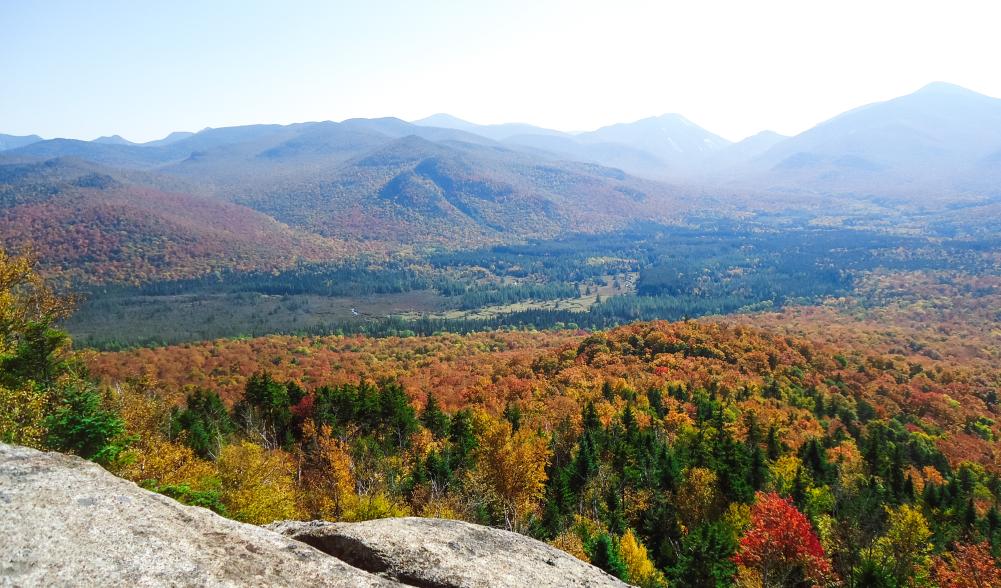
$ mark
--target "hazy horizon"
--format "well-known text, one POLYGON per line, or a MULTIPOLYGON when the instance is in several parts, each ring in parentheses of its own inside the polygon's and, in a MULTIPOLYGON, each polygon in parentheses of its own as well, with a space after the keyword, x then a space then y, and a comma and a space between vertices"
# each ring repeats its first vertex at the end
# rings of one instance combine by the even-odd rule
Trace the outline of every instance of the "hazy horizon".
MULTIPOLYGON (((197 133, 204 130, 230 126, 281 124, 285 125, 298 124, 306 124, 331 121, 332 119, 318 120, 295 120, 279 123, 264 120, 234 125, 214 126, 210 125, 196 129, 175 129, 161 135, 137 140, 118 132, 113 132, 92 137, 45 136, 41 139, 64 139, 93 140, 117 136, 123 139, 139 144, 166 138, 172 133, 185 132, 197 133)), ((406 120, 406 122, 416 123, 435 116, 446 116, 461 120, 463 122, 481 126, 511 124, 518 125, 522 124, 531 125, 546 129, 572 134, 585 133, 599 129, 560 129, 542 124, 535 124, 517 120, 503 120, 486 123, 466 119, 448 112, 434 112, 424 116, 406 120)), ((608 124, 632 123, 640 120, 665 116, 679 115, 710 132, 723 135, 690 119, 682 113, 670 113, 653 114, 634 120, 616 121, 608 124)), ((771 132, 778 132, 771 129, 762 129, 746 136, 733 139, 728 139, 735 143, 762 133, 771 132)), ((953 85, 946 81, 936 80, 914 90, 917 91, 927 86, 939 83, 953 85)), ((830 118, 819 120, 803 129, 804 131, 826 121, 830 118)), ((846 110, 847 112, 857 108, 880 102, 878 101, 864 104, 860 104, 846 110)), ((333 122, 341 122, 355 118, 383 118, 381 117, 348 117, 333 122)), ((391 115, 384 115, 389 118, 399 118, 391 115)), ((39 133, 24 133, 24 135, 30 135, 39 133)), ((844 113, 836 113, 833 117, 844 113)), ((16 133, 3 133, 14 135, 16 133)), ((888 99, 898 98, 895 96, 888 99)))
POLYGON ((1001 96, 1001 80, 991 62, 1001 51, 1001 42, 992 29, 1001 9, 989 2, 963 2, 946 10, 932 4, 847 2, 832 10, 796 2, 739 3, 719 2, 679 6, 634 2, 612 8, 596 3, 518 2, 495 6, 451 6, 445 2, 413 3, 386 0, 361 6, 298 2, 291 8, 261 2, 139 6, 124 2, 4 4, 0 10, 7 37, 0 64, 6 75, 6 90, 0 97, 0 133, 86 139, 118 134, 137 143, 158 139, 174 131, 197 131, 206 127, 394 116, 411 121, 442 112, 479 124, 517 122, 566 131, 582 131, 669 113, 679 113, 695 123, 734 142, 765 130, 794 135, 845 110, 907 94, 934 81, 953 83, 986 95, 1001 96))

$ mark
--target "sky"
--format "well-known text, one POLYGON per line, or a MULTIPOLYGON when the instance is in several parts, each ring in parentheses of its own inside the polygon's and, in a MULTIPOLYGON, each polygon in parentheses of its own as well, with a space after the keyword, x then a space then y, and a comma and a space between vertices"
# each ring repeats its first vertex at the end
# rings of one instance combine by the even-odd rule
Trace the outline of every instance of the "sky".
POLYGON ((1001 98, 1001 34, 1001 2, 897 0, 652 1, 524 0, 203 1, 172 0, 168 2, 0 0, 0 133, 88 139, 116 133, 136 142, 157 139, 172 131, 260 123, 281 123, 386 116, 412 120, 443 111, 477 123, 524 122, 569 132, 675 112, 728 139, 737 140, 766 129, 793 135, 847 109, 909 93, 932 81, 946 81, 1001 98))

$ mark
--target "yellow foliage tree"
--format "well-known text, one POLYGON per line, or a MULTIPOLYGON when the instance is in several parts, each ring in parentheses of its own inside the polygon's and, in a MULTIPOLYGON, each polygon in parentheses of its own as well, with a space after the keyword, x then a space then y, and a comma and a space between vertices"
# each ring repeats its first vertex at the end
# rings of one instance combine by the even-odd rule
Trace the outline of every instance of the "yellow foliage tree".
POLYGON ((770 466, 770 476, 772 487, 776 492, 782 495, 789 495, 793 488, 795 479, 798 473, 802 476, 804 481, 808 479, 808 474, 802 467, 802 462, 798 457, 791 455, 787 455, 779 458, 770 466))
POLYGON ((238 444, 228 445, 221 450, 217 465, 222 486, 222 500, 230 516, 241 521, 256 524, 264 524, 278 520, 299 518, 294 477, 295 468, 292 459, 282 450, 266 450, 258 445, 244 441, 238 444))
POLYGON ((665 577, 654 565, 650 559, 646 549, 636 538, 631 529, 627 529, 620 541, 620 554, 628 570, 628 577, 631 583, 642 588, 662 588, 668 586, 665 577))
POLYGON ((168 400, 168 393, 160 387, 153 375, 147 374, 139 378, 116 385, 112 394, 116 409, 125 422, 126 434, 142 440, 153 437, 168 437, 171 408, 176 405, 168 400))
POLYGON ((545 438, 529 430, 521 429, 512 435, 512 427, 508 421, 484 417, 481 435, 476 453, 476 468, 471 474, 473 486, 481 488, 488 500, 495 502, 503 514, 507 529, 520 531, 528 514, 536 511, 545 491, 546 469, 550 455, 549 448, 545 438))
POLYGON ((865 462, 853 439, 847 439, 840 444, 827 450, 827 460, 838 468, 838 481, 841 486, 848 489, 855 489, 866 480, 865 469, 865 462))
POLYGON ((31 447, 42 448, 46 429, 44 421, 50 402, 50 396, 45 390, 30 383, 10 388, 0 385, 0 442, 22 445, 31 447))
POLYGON ((27 327, 33 323, 49 325, 61 318, 67 317, 72 307, 72 300, 55 295, 35 269, 35 260, 30 254, 18 257, 10 257, 0 249, 0 357, 13 352, 28 331, 27 327))
POLYGON ((125 422, 125 434, 134 440, 128 449, 113 463, 108 466, 115 474, 147 486, 152 484, 159 488, 166 486, 183 486, 195 491, 218 490, 219 482, 215 466, 212 462, 199 458, 192 449, 179 440, 167 439, 170 419, 170 407, 163 397, 163 392, 151 376, 145 377, 116 386, 113 391, 114 402, 117 410, 125 422))
POLYGON ((929 556, 933 547, 930 541, 932 532, 925 517, 918 508, 906 504, 896 508, 887 508, 888 520, 888 529, 885 535, 876 542, 875 553, 899 581, 919 585, 928 575, 929 556))
POLYGON ((313 420, 307 420, 303 425, 303 446, 305 450, 301 463, 300 483, 303 489, 302 499, 306 510, 311 517, 333 520, 339 519, 349 503, 355 496, 355 481, 352 461, 347 443, 332 436, 332 428, 328 425, 322 425, 318 430, 313 420))
POLYGON ((46 430, 44 420, 52 401, 48 381, 58 376, 54 367, 61 364, 58 355, 69 346, 64 334, 48 330, 53 321, 68 315, 73 301, 55 296, 36 271, 34 259, 30 255, 10 257, 0 249, 0 441, 42 448, 46 430))
POLYGON ((215 468, 211 462, 201 459, 188 447, 160 437, 147 437, 131 447, 124 455, 111 466, 112 471, 117 475, 141 484, 153 483, 159 486, 186 486, 193 490, 200 491, 217 489, 218 483, 215 468))
POLYGON ((579 534, 572 529, 566 529, 551 540, 549 544, 585 562, 591 563, 584 547, 584 544, 579 534))
POLYGON ((406 505, 397 501, 386 493, 381 491, 374 493, 352 497, 348 500, 341 520, 353 522, 392 517, 403 517, 411 514, 406 505))
POLYGON ((681 519, 686 528, 692 529, 710 518, 717 506, 719 499, 716 473, 709 469, 705 468, 694 467, 687 470, 684 482, 678 490, 677 500, 679 513, 681 519))

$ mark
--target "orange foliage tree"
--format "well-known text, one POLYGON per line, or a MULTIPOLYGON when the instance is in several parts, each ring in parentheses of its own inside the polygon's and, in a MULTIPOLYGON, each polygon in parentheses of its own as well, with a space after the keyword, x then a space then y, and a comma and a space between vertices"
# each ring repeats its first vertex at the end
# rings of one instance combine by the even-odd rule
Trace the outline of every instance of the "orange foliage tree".
POLYGON ((342 516, 350 501, 355 495, 354 465, 351 458, 349 445, 343 440, 333 437, 331 426, 323 424, 318 428, 312 420, 307 420, 303 425, 303 444, 304 452, 300 464, 300 484, 303 489, 303 500, 305 507, 311 517, 336 520, 342 516))
POLYGON ((952 552, 936 558, 933 564, 934 577, 941 588, 1001 588, 1001 569, 991 554, 988 542, 983 542, 978 544, 958 544, 952 552))

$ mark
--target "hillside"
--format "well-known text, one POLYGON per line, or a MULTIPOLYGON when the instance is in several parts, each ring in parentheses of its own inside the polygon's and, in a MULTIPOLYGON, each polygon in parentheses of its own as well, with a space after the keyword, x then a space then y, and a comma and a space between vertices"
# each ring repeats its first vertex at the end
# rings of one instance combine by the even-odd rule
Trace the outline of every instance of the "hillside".
POLYGON ((948 237, 992 232, 983 214, 994 206, 1001 148, 1001 101, 947 84, 933 84, 910 95, 849 111, 792 138, 764 132, 733 145, 677 115, 665 115, 573 135, 524 125, 476 125, 442 114, 412 123, 393 118, 240 126, 174 134, 140 145, 112 137, 91 141, 18 139, 0 154, 0 196, 3 200, 4 245, 17 248, 29 241, 39 250, 58 252, 48 263, 56 274, 90 277, 92 282, 149 281, 202 275, 220 269, 259 271, 291 266, 295 260, 332 262, 363 254, 419 256, 438 247, 453 250, 621 230, 638 222, 711 225, 718 218, 874 228, 892 233, 932 232, 948 237), (74 216, 73 235, 56 230, 60 221, 74 216), (635 177, 631 172, 680 182, 672 184, 635 177), (155 255, 191 258, 171 263, 154 260, 155 255), (175 244, 193 242, 192 252, 180 252, 175 244), (146 249, 162 241, 165 249, 154 255, 146 249), (136 271, 126 280, 125 267, 136 271))
POLYGON ((99 282, 134 282, 192 277, 220 269, 259 271, 291 266, 297 261, 336 261, 348 254, 375 253, 382 256, 390 248, 446 247, 453 249, 581 232, 608 231, 638 220, 677 220, 690 205, 675 188, 631 177, 616 169, 529 156, 457 130, 418 127, 393 118, 281 126, 269 125, 208 130, 152 146, 113 142, 45 141, 14 150, 0 166, 0 194, 6 247, 33 243, 53 271, 99 282))
POLYGON ((434 243, 458 247, 530 237, 543 237, 582 231, 594 232, 622 226, 634 219, 675 219, 689 204, 682 202, 677 191, 662 185, 632 178, 617 170, 592 165, 541 160, 507 149, 459 142, 434 142, 408 135, 355 158, 330 171, 322 170, 307 179, 289 178, 279 182, 263 183, 235 200, 289 223, 324 235, 409 244, 434 243))
POLYGON ((46 163, 0 165, 0 247, 13 252, 30 246, 48 271, 63 277, 89 283, 133 283, 194 277, 221 270, 274 270, 290 267, 298 261, 337 259, 358 251, 341 242, 297 231, 251 209, 214 199, 129 184, 109 174, 115 171, 80 162, 53 159, 46 163))
MULTIPOLYGON (((866 545, 879 545, 901 525, 918 524, 940 529, 943 539, 929 539, 934 550, 994 536, 998 471, 996 403, 982 384, 997 377, 996 370, 966 372, 960 363, 904 358, 868 351, 856 324, 856 345, 844 342, 836 346, 731 323, 641 323, 597 334, 502 334, 404 339, 294 338, 212 343, 95 357, 94 369, 114 381, 143 364, 145 390, 177 390, 180 383, 221 392, 237 405, 261 386, 288 381, 287 390, 304 398, 292 408, 292 418, 325 418, 352 443, 363 442, 372 418, 395 431, 393 417, 363 416, 366 393, 382 400, 406 390, 427 433, 412 450, 426 456, 426 464, 403 451, 404 462, 414 464, 394 507, 420 514, 479 519, 464 505, 479 504, 477 469, 464 477, 453 468, 464 463, 457 433, 435 433, 458 425, 471 408, 476 428, 500 419, 501 438, 481 437, 480 444, 510 443, 528 456, 548 445, 545 483, 535 502, 499 502, 495 520, 543 537, 596 563, 591 541, 607 532, 626 551, 636 540, 661 572, 647 571, 655 586, 659 572, 684 585, 697 585, 711 574, 754 574, 754 568, 732 566, 727 554, 743 553, 748 525, 758 525, 755 513, 739 515, 745 502, 791 509, 783 517, 802 517, 791 504, 808 513, 801 541, 818 541, 819 564, 789 564, 807 574, 827 574, 821 585, 860 573, 894 574, 879 567, 864 573, 866 545), (723 542, 704 567, 694 567, 674 545, 705 551, 709 540, 723 542), (887 516, 863 527, 850 511, 878 512, 873 503, 887 506, 887 516), (791 498, 783 502, 768 491, 791 498)), ((171 396, 194 410, 196 396, 171 396)), ((372 462, 353 461, 356 476, 372 462)), ((357 447, 347 450, 354 460, 365 460, 357 447)), ((947 558, 934 569, 948 570, 947 558)))
MULTIPOLYGON (((504 332, 395 338, 335 337, 238 339, 116 353, 73 355, 52 325, 65 311, 23 260, 0 258, 8 282, 0 296, 8 326, 0 335, 4 369, 0 373, 0 440, 76 453, 146 488, 249 524, 301 518, 351 522, 410 515, 471 521, 533 536, 637 586, 752 584, 781 570, 777 585, 797 585, 802 577, 819 586, 897 585, 918 574, 944 585, 973 566, 992 583, 1001 576, 991 552, 1001 544, 1001 463, 997 451, 998 334, 983 318, 999 297, 997 280, 951 274, 907 290, 914 277, 874 274, 871 295, 786 314, 681 322, 641 322, 598 332, 504 332), (777 535, 782 554, 777 556, 760 537, 777 535), (887 332, 888 318, 904 331, 887 332)), ((315 545, 353 533, 335 524, 275 526, 315 545)))

